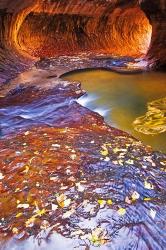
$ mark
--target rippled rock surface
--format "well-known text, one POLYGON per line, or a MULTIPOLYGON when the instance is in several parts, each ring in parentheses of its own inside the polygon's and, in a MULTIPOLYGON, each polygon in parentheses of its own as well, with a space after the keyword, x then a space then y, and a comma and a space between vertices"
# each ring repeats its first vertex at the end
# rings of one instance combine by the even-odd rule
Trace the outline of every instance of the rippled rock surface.
POLYGON ((144 250, 153 249, 164 249, 166 236, 165 224, 166 218, 165 200, 166 176, 165 172, 166 162, 166 156, 158 152, 152 152, 151 148, 144 145, 126 133, 110 127, 105 124, 102 117, 77 104, 76 99, 84 93, 80 88, 80 84, 51 80, 50 85, 46 84, 42 87, 24 86, 11 90, 1 98, 1 118, 8 127, 2 127, 2 137, 0 141, 0 163, 1 167, 0 176, 0 187, 1 191, 0 200, 0 219, 1 238, 0 248, 5 250, 12 249, 72 249, 140 249, 144 250), (11 119, 11 123, 5 119, 11 119))
POLYGON ((0 7, 0 150, 0 249, 5 250, 17 249, 26 250, 47 250, 71 250, 75 249, 84 250, 105 249, 118 250, 161 250, 166 248, 166 219, 165 198, 166 178, 165 174, 166 156, 158 152, 152 152, 151 148, 144 145, 126 133, 110 127, 105 123, 102 117, 78 104, 76 100, 84 93, 79 84, 66 82, 59 79, 60 75, 75 69, 92 68, 107 68, 122 72, 135 72, 152 67, 165 65, 165 23, 165 2, 152 0, 108 0, 43 0, 14 1, 0 0, 0 7), (19 74, 28 69, 26 73, 19 74))

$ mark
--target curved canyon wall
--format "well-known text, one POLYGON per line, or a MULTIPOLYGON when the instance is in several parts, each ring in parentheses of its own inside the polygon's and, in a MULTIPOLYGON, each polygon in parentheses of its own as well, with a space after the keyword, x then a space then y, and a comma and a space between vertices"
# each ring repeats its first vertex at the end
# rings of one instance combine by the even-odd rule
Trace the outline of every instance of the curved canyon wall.
POLYGON ((165 229, 166 214, 165 210, 166 164, 166 155, 159 152, 153 152, 151 147, 145 145, 125 132, 107 125, 99 114, 82 106, 76 100, 85 94, 78 82, 63 81, 60 77, 63 73, 80 68, 100 67, 111 68, 111 63, 122 65, 123 61, 134 62, 141 57, 151 67, 159 67, 165 64, 166 47, 164 43, 165 30, 165 1, 151 0, 15 0, 0 0, 0 83, 7 83, 0 86, 0 194, 0 249, 10 250, 14 249, 35 250, 42 249, 59 250, 66 249, 70 250, 77 249, 87 250, 98 249, 122 250, 127 249, 162 250, 166 244, 165 229), (34 64, 36 65, 9 82, 7 81, 34 64))
POLYGON ((165 59, 166 49, 164 36, 166 32, 165 23, 165 1, 161 1, 147 0, 142 1, 134 0, 129 1, 119 0, 112 0, 108 1, 104 0, 73 0, 69 1, 65 0, 46 0, 11 1, 4 0, 0 2, 0 24, 1 28, 0 39, 0 51, 1 83, 26 68, 28 64, 39 58, 48 57, 54 57, 60 55, 72 55, 80 53, 90 53, 94 55, 102 53, 108 56, 129 56, 137 58, 142 56, 149 59, 149 65, 155 65, 160 66, 165 64, 165 59))

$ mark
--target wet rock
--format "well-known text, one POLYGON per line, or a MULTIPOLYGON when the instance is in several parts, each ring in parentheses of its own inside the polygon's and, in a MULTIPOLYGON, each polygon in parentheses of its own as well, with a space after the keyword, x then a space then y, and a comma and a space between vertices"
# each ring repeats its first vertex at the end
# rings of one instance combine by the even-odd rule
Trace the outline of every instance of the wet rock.
MULTIPOLYGON (((102 117, 78 104, 76 100, 79 96, 76 92, 81 89, 79 84, 65 84, 61 83, 50 89, 35 88, 35 93, 28 88, 22 88, 20 93, 17 89, 3 98, 4 109, 13 109, 12 126, 2 128, 6 132, 6 136, 0 139, 1 190, 0 201, 0 227, 1 249, 11 249, 11 247, 22 247, 26 250, 30 245, 32 249, 55 249, 55 242, 59 242, 56 249, 68 249, 75 247, 79 249, 92 249, 96 247, 100 249, 154 249, 162 249, 165 244, 165 225, 166 215, 165 211, 166 183, 165 169, 166 165, 166 155, 156 152, 152 152, 151 148, 144 145, 126 133, 106 125, 102 117), (22 120, 17 120, 18 113, 24 110, 25 114, 35 114, 28 123, 27 118, 22 116, 22 120), (12 97, 16 95, 20 95, 16 104, 12 97)), ((3 113, 2 120, 6 119, 3 113)))

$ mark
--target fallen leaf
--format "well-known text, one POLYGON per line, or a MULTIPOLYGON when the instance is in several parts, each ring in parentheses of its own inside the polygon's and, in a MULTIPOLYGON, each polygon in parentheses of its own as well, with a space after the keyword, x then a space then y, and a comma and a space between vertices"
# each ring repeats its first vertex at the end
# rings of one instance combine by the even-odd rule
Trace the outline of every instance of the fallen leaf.
POLYGON ((35 150, 34 155, 39 155, 39 153, 40 152, 36 151, 35 150))
POLYGON ((84 186, 82 186, 80 182, 75 184, 77 188, 77 189, 79 192, 83 192, 85 190, 84 186))
POLYGON ((71 199, 67 199, 67 196, 63 194, 59 195, 61 196, 57 196, 57 199, 58 205, 62 207, 63 208, 64 207, 68 207, 70 205, 71 201, 71 199))
POLYGON ((58 206, 59 205, 51 204, 52 208, 53 211, 57 210, 58 206))
POLYGON ((113 152, 116 153, 120 151, 121 151, 121 149, 116 147, 116 148, 113 149, 113 152))
POLYGON ((132 165, 134 164, 134 161, 130 159, 125 162, 126 163, 132 165))
POLYGON ((43 220, 45 221, 42 221, 40 228, 40 229, 44 230, 50 227, 50 225, 48 221, 47 220, 43 220))
POLYGON ((146 197, 145 196, 144 201, 149 201, 153 198, 147 197, 146 197))
POLYGON ((12 230, 13 234, 18 234, 19 232, 19 231, 15 226, 12 230))
POLYGON ((107 204, 110 205, 114 204, 113 203, 111 199, 109 199, 108 201, 107 199, 107 204))
POLYGON ((126 196, 125 201, 127 204, 131 204, 133 202, 128 198, 130 197, 126 196))
POLYGON ((156 213, 156 211, 152 209, 150 209, 150 216, 154 219, 155 219, 156 213))
POLYGON ((47 212, 46 209, 41 209, 43 210, 37 210, 35 216, 41 216, 45 214, 47 212))
POLYGON ((21 203, 17 205, 17 208, 22 208, 26 209, 29 208, 29 204, 21 204, 21 203))
POLYGON ((22 216, 23 215, 22 211, 21 213, 19 213, 14 217, 18 218, 22 216))
POLYGON ((4 177, 2 173, 0 173, 0 180, 4 179, 4 177))
POLYGON ((119 208, 119 210, 117 211, 120 216, 122 216, 126 213, 126 209, 124 208, 119 208))
POLYGON ((77 156, 76 154, 72 154, 71 156, 70 154, 70 158, 73 160, 75 160, 77 156))
POLYGON ((110 160, 109 156, 108 158, 107 156, 104 160, 104 161, 109 162, 110 160))
POLYGON ((24 169, 23 173, 27 174, 29 170, 29 166, 25 166, 25 171, 24 169))
POLYGON ((106 235, 106 231, 101 228, 96 228, 96 229, 92 231, 92 233, 88 235, 88 237, 91 243, 95 246, 100 246, 106 243, 107 242, 106 235))
POLYGON ((108 153, 108 149, 104 146, 102 146, 103 151, 102 149, 100 152, 102 156, 107 156, 109 152, 108 153))
POLYGON ((32 217, 28 219, 25 223, 26 227, 32 227, 33 226, 36 219, 35 216, 32 216, 32 217))
POLYGON ((132 201, 134 201, 140 198, 140 196, 138 192, 134 191, 131 197, 132 199, 132 201))
POLYGON ((100 207, 104 207, 104 206, 106 203, 106 201, 101 199, 99 199, 98 202, 100 206, 100 207))
POLYGON ((147 181, 144 182, 144 187, 147 189, 151 190, 155 188, 154 187, 153 184, 152 184, 147 181))

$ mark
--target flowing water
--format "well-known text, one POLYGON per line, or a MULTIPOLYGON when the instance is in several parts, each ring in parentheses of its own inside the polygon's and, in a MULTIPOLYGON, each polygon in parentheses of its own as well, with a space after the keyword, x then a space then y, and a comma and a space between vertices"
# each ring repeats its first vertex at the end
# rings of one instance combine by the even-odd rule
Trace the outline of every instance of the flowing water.
POLYGON ((124 131, 128 132, 145 143, 152 146, 154 150, 159 150, 166 153, 166 132, 153 134, 146 134, 139 132, 134 129, 133 123, 135 119, 139 117, 144 115, 147 111, 147 103, 148 103, 157 99, 164 98, 166 95, 166 74, 162 72, 151 72, 135 74, 120 74, 113 72, 105 70, 87 70, 85 71, 73 72, 68 74, 63 77, 63 79, 68 80, 72 80, 81 82, 83 90, 84 88, 88 94, 80 99, 79 102, 85 106, 99 113, 104 116, 106 121, 111 125, 124 131))
MULTIPOLYGON (((42 70, 35 68, 22 74, 17 78, 3 86, 0 95, 0 187, 0 250, 18 249, 25 250, 60 250, 64 249, 71 250, 75 249, 84 250, 120 250, 129 249, 150 250, 162 250, 166 244, 165 229, 166 214, 165 207, 166 174, 165 170, 166 160, 166 155, 153 151, 122 131, 107 126, 97 112, 103 115, 109 124, 129 132, 150 144, 154 143, 154 148, 164 151, 165 135, 145 136, 133 130, 132 123, 137 117, 143 115, 146 111, 147 102, 164 97, 166 93, 166 89, 164 79, 165 75, 161 73, 155 73, 128 75, 115 73, 108 71, 94 70, 70 74, 64 79, 79 80, 88 94, 83 96, 84 92, 80 88, 80 84, 63 81, 56 77, 57 71, 53 68, 49 70, 42 70), (80 103, 89 108, 83 107, 80 103)), ((164 111, 164 103, 158 102, 158 107, 164 111)), ((164 120, 162 113, 157 113, 156 118, 163 118, 161 125, 164 120)), ((78 62, 76 57, 75 65, 78 69, 78 62)), ((68 68, 70 60, 66 59, 68 68)), ((48 61, 43 62, 45 68, 48 61)), ((71 60, 72 66, 75 61, 71 60)))

